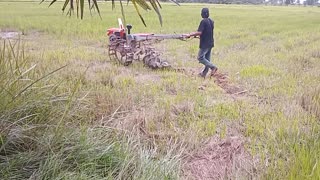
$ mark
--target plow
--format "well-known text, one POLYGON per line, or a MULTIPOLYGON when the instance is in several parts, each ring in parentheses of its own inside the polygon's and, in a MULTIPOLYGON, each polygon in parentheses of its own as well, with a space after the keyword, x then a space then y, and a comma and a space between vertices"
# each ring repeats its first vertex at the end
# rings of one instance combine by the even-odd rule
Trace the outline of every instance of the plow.
POLYGON ((126 25, 126 28, 124 27, 120 18, 118 20, 119 24, 119 28, 111 28, 107 30, 107 36, 109 37, 108 54, 111 60, 115 60, 119 63, 125 66, 131 65, 133 61, 142 61, 144 65, 150 68, 155 69, 159 69, 170 68, 171 66, 169 62, 160 58, 161 54, 157 51, 155 49, 153 45, 156 43, 166 39, 173 39, 186 40, 188 36, 181 34, 163 34, 143 33, 131 34, 132 25, 126 25))

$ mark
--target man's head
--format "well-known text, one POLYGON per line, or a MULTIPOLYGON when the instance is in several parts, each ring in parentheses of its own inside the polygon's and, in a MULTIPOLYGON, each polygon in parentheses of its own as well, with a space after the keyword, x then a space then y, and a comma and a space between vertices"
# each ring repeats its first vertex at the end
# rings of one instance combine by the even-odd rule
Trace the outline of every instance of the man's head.
POLYGON ((202 18, 208 18, 209 16, 209 9, 208 8, 204 8, 201 10, 201 14, 202 18))

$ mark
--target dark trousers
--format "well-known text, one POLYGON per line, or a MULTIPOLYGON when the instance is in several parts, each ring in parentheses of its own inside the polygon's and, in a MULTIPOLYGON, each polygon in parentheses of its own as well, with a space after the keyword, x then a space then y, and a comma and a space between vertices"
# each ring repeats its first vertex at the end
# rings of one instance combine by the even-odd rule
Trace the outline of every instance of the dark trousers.
POLYGON ((201 48, 199 49, 198 58, 199 62, 203 64, 204 66, 205 64, 205 67, 203 71, 202 70, 202 75, 204 76, 208 73, 209 69, 212 69, 216 67, 217 66, 213 65, 210 61, 211 57, 211 52, 212 48, 201 48))

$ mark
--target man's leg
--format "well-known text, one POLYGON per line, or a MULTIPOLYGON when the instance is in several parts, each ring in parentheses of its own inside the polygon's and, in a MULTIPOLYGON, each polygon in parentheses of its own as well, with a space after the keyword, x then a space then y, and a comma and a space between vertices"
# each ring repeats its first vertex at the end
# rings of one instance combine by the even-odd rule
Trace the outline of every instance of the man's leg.
POLYGON ((200 76, 205 77, 209 69, 209 67, 207 67, 204 61, 205 57, 206 53, 207 55, 208 49, 200 49, 202 48, 199 49, 198 58, 199 62, 205 65, 205 67, 203 71, 199 74, 200 76))
POLYGON ((204 49, 200 49, 198 54, 198 58, 199 62, 205 65, 205 68, 202 73, 202 76, 205 77, 209 69, 212 69, 217 68, 205 57, 209 57, 210 60, 211 48, 206 48, 204 49))
POLYGON ((207 66, 206 65, 204 69, 201 73, 204 78, 208 72, 210 68, 207 66))
MULTIPOLYGON (((215 67, 213 68, 209 68, 212 70, 211 75, 214 75, 217 70, 217 68, 211 61, 211 52, 212 48, 209 48, 209 49, 205 56, 208 61, 215 67)), ((208 68, 207 71, 209 70, 208 68)))
POLYGON ((211 52, 212 48, 209 48, 206 54, 205 53, 205 57, 210 63, 211 61, 211 52))
MULTIPOLYGON (((210 63, 211 59, 211 52, 212 48, 209 48, 205 55, 205 59, 207 59, 210 63)), ((210 68, 207 66, 206 65, 202 73, 206 75, 208 72, 210 68)))

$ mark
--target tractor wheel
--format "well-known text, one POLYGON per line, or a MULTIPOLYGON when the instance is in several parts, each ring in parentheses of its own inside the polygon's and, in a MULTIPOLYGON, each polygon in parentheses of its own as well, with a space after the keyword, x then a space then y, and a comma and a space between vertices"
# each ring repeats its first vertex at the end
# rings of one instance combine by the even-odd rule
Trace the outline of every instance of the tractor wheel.
POLYGON ((108 53, 110 60, 113 60, 117 58, 116 55, 116 51, 114 47, 109 45, 108 52, 108 53))
POLYGON ((159 55, 155 53, 153 53, 146 55, 143 59, 143 63, 150 68, 155 69, 163 69, 170 68, 171 66, 167 61, 161 60, 159 55))
POLYGON ((120 64, 125 65, 123 66, 127 66, 131 64, 133 60, 133 55, 132 57, 131 53, 122 53, 118 51, 116 51, 116 58, 120 64))
POLYGON ((147 66, 150 60, 150 55, 145 55, 142 60, 145 66, 146 65, 147 66))
POLYGON ((150 67, 148 68, 156 69, 161 68, 160 65, 160 60, 158 56, 155 56, 155 54, 148 54, 150 55, 146 55, 143 59, 143 61, 144 65, 150 67))
POLYGON ((110 35, 109 38, 109 45, 110 45, 116 42, 117 38, 118 39, 116 35, 110 35))
POLYGON ((108 48, 109 46, 108 51, 108 53, 110 60, 113 60, 117 58, 116 55, 116 50, 119 45, 119 43, 118 39, 116 35, 113 35, 109 36, 109 43, 108 48))

